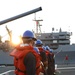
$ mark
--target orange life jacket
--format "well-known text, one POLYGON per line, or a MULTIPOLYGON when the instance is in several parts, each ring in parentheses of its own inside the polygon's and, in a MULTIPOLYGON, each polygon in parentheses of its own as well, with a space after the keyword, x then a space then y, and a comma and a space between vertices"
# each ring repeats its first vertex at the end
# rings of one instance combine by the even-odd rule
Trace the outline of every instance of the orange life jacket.
MULTIPOLYGON (((39 52, 43 52, 44 51, 42 47, 38 47, 39 51, 39 52)), ((40 59, 42 60, 41 56, 40 59)))
POLYGON ((33 53, 36 59, 36 75, 39 75, 40 70, 39 72, 40 64, 40 60, 38 55, 33 49, 33 47, 29 46, 25 46, 23 47, 17 46, 16 49, 11 52, 10 55, 14 57, 14 65, 16 69, 15 70, 15 74, 18 75, 27 75, 26 72, 26 68, 23 62, 23 61, 25 57, 29 52, 33 53))
MULTIPOLYGON (((47 60, 43 62, 42 63, 44 64, 40 66, 42 66, 41 72, 45 73, 43 72, 45 72, 45 68, 48 64, 47 61, 49 60, 45 59, 47 60)), ((45 50, 41 47, 38 47, 39 51, 41 52, 45 52, 46 54, 47 57, 47 54, 45 50)), ((41 60, 42 61, 42 56, 41 58, 40 56, 41 60)))
POLYGON ((50 52, 46 50, 46 52, 42 47, 38 47, 38 48, 40 52, 45 51, 45 52, 47 56, 50 52))

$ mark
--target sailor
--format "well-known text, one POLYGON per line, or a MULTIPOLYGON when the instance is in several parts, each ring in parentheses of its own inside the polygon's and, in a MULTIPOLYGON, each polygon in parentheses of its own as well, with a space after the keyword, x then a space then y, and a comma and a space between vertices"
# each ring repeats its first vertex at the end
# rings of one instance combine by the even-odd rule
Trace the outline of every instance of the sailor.
POLYGON ((23 40, 23 44, 21 44, 16 47, 15 48, 10 54, 10 55, 14 57, 14 60, 15 72, 16 75, 39 75, 39 74, 40 70, 39 72, 40 65, 40 61, 39 56, 35 51, 33 47, 34 43, 34 42, 36 39, 34 36, 33 32, 29 31, 31 30, 26 30, 23 35, 22 40, 23 40))
POLYGON ((48 61, 47 58, 46 53, 42 46, 43 46, 43 44, 41 40, 39 39, 38 38, 36 42, 35 40, 35 46, 39 49, 40 53, 40 55, 42 63, 43 71, 41 71, 45 74, 43 75, 47 75, 47 73, 46 69, 48 65, 48 61))
POLYGON ((69 61, 69 58, 67 54, 66 54, 64 59, 64 63, 68 65, 69 61))
POLYGON ((54 54, 52 50, 52 49, 49 48, 49 46, 46 46, 47 55, 48 59, 48 71, 47 69, 48 75, 55 75, 55 63, 54 54))
POLYGON ((41 75, 44 73, 44 65, 42 61, 42 58, 44 58, 40 56, 40 52, 38 48, 39 47, 34 47, 34 49, 39 56, 39 57, 41 61, 40 62, 40 66, 39 71, 41 75))

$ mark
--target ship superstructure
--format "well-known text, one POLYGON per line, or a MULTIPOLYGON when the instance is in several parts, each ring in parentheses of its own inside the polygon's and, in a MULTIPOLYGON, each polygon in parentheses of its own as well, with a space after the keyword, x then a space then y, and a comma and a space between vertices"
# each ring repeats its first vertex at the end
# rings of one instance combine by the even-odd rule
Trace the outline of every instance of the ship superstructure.
POLYGON ((56 49, 60 46, 58 45, 70 45, 70 39, 71 33, 66 31, 62 31, 60 28, 59 32, 55 32, 47 33, 38 33, 37 36, 38 39, 42 40, 43 44, 46 46, 48 46, 52 49, 56 49))

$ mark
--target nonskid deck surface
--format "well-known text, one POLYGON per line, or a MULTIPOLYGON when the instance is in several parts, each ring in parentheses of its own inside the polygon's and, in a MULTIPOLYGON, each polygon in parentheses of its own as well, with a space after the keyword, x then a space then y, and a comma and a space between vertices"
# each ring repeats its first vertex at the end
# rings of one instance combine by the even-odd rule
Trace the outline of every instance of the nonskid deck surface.
POLYGON ((6 73, 6 74, 6 75, 14 75, 15 75, 13 71, 15 69, 14 66, 6 66, 2 65, 1 67, 0 65, 0 75, 5 75, 5 74, 2 73, 6 73), (9 72, 9 74, 7 74, 7 73, 9 72), (10 72, 10 71, 11 71, 12 72, 10 72))
MULTIPOLYGON (((57 75, 75 75, 75 64, 70 64, 66 65, 57 65, 57 69, 56 72, 57 70, 57 75)), ((14 69, 14 66, 0 66, 0 75, 5 75, 6 72, 6 74, 6 75, 11 75, 15 75, 13 71, 14 71, 15 67, 14 69), (7 73, 9 72, 9 74, 7 74, 7 73)))

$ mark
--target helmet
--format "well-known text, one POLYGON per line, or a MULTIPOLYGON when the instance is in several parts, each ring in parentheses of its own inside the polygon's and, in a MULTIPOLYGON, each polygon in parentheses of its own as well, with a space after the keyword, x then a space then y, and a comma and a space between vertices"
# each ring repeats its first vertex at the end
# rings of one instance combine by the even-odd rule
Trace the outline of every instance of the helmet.
POLYGON ((44 46, 42 46, 43 50, 47 51, 46 50, 46 47, 44 46))
POLYGON ((34 32, 32 32, 28 30, 23 33, 23 38, 27 38, 25 37, 31 38, 35 40, 37 39, 35 38, 33 33, 34 32))
POLYGON ((34 50, 39 54, 40 54, 39 49, 36 47, 34 47, 34 50))
POLYGON ((49 46, 46 46, 46 50, 50 50, 49 46))
POLYGON ((53 50, 52 49, 49 50, 52 54, 53 50))
POLYGON ((50 46, 46 46, 46 50, 47 50, 52 53, 54 51, 50 48, 48 47, 50 46))
POLYGON ((34 43, 37 45, 42 45, 43 44, 41 40, 40 39, 36 39, 38 40, 34 43))

